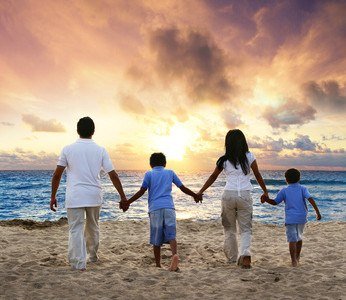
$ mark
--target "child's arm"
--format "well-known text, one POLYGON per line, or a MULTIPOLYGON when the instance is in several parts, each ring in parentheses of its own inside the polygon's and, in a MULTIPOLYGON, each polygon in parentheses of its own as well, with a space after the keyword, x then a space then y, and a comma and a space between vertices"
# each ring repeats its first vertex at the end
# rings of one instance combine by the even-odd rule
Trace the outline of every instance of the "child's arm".
POLYGON ((192 191, 188 188, 183 185, 182 185, 179 187, 181 191, 188 195, 192 196, 194 199, 197 204, 200 201, 202 201, 202 195, 198 195, 192 191))
POLYGON ((136 193, 127 201, 129 207, 134 201, 135 201, 141 197, 145 193, 147 189, 142 187, 141 187, 139 191, 136 193))
POLYGON ((272 199, 271 199, 267 196, 264 194, 261 196, 261 203, 267 202, 268 203, 272 205, 277 205, 277 202, 272 199))
POLYGON ((308 197, 308 200, 313 207, 316 213, 316 219, 319 220, 321 219, 321 215, 318 208, 316 203, 315 203, 314 199, 310 197, 309 199, 308 197))

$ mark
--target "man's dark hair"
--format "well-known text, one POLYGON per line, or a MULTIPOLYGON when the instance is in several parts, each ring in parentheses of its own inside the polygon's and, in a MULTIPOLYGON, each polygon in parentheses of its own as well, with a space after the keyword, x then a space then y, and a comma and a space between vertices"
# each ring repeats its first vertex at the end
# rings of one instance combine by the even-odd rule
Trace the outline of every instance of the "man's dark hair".
POLYGON ((288 169, 285 173, 285 176, 287 183, 291 184, 293 183, 297 183, 300 179, 300 173, 297 169, 291 168, 292 169, 288 169))
POLYGON ((90 117, 84 117, 80 119, 77 124, 77 132, 80 136, 82 138, 90 138, 94 133, 95 129, 95 125, 93 121, 90 117))
POLYGON ((165 167, 166 165, 166 158, 164 154, 162 153, 152 153, 150 157, 150 165, 152 168, 157 166, 161 166, 165 167))

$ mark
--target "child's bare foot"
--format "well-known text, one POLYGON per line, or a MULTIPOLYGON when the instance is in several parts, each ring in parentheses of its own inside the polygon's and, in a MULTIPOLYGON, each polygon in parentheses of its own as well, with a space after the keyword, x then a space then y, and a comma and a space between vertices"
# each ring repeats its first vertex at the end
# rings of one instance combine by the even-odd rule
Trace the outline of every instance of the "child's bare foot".
POLYGON ((242 264, 242 268, 245 269, 250 269, 251 267, 251 256, 243 256, 242 264))
POLYGON ((175 253, 172 257, 171 264, 169 269, 170 271, 174 271, 175 272, 179 270, 178 266, 179 262, 179 256, 176 254, 175 253))
POLYGON ((294 261, 292 261, 292 267, 297 267, 298 265, 298 261, 296 260, 294 261))

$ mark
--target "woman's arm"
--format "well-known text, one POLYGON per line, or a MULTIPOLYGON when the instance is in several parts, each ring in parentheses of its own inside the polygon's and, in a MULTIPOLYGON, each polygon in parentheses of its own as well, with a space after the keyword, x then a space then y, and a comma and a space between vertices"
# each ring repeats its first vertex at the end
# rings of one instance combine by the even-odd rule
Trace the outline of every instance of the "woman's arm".
POLYGON ((255 159, 251 165, 251 168, 253 172, 258 183, 262 189, 264 194, 267 196, 268 196, 268 192, 264 181, 259 171, 258 166, 256 161, 255 159))
POLYGON ((203 186, 197 194, 203 194, 203 192, 209 188, 215 181, 218 177, 222 170, 219 170, 217 166, 210 176, 207 180, 203 186))

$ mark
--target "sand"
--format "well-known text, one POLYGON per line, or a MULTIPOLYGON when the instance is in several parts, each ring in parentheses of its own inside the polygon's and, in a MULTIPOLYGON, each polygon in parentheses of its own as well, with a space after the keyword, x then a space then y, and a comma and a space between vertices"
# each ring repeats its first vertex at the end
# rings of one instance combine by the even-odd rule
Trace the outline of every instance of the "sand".
POLYGON ((65 221, 61 220, 59 224, 50 222, 44 224, 16 222, 0 222, 0 299, 263 299, 346 299, 345 222, 309 223, 306 228, 300 267, 291 268, 285 235, 284 227, 255 223, 253 241, 253 268, 249 271, 226 263, 222 249, 223 239, 222 227, 219 221, 197 222, 186 220, 178 222, 178 237, 181 271, 177 273, 167 271, 170 261, 170 251, 166 245, 162 252, 164 268, 159 269, 154 266, 152 250, 148 242, 148 223, 145 221, 101 222, 100 262, 89 263, 85 272, 71 270, 67 262, 67 245, 68 229, 65 221))

